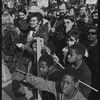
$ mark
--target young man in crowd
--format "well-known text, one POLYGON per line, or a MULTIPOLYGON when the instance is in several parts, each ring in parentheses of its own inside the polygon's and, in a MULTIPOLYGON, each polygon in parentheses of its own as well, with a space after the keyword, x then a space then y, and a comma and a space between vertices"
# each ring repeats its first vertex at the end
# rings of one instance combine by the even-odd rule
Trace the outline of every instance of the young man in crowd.
POLYGON ((34 87, 43 91, 47 91, 51 93, 53 93, 56 98, 56 100, 59 100, 57 99, 62 100, 86 100, 86 99, 81 93, 78 89, 77 86, 78 88, 78 72, 75 68, 69 67, 70 68, 66 68, 64 71, 63 69, 62 76, 60 83, 60 87, 58 87, 57 88, 58 84, 57 86, 56 83, 52 81, 47 81, 42 78, 36 77, 31 75, 27 75, 26 78, 27 82, 28 82, 34 86, 34 87), (60 92, 59 88, 62 90, 60 92))
MULTIPOLYGON (((66 59, 67 63, 67 66, 71 67, 75 67, 78 71, 79 75, 79 79, 85 83, 89 85, 91 85, 91 72, 85 61, 83 59, 84 53, 85 55, 85 50, 86 50, 84 46, 81 44, 74 44, 76 45, 71 45, 73 46, 69 47, 68 53, 66 57, 67 61, 66 59)), ((88 97, 91 91, 91 89, 82 84, 80 84, 79 87, 80 92, 88 99, 88 97)))
MULTIPOLYGON (((57 65, 56 67, 54 61, 53 57, 47 54, 45 54, 41 56, 39 60, 39 64, 40 70, 41 73, 43 78, 46 80, 50 80, 54 81, 59 82, 61 78, 61 72, 57 67, 57 65)), ((53 94, 49 93, 44 91, 42 94, 42 99, 45 100, 55 100, 55 98, 53 94)))

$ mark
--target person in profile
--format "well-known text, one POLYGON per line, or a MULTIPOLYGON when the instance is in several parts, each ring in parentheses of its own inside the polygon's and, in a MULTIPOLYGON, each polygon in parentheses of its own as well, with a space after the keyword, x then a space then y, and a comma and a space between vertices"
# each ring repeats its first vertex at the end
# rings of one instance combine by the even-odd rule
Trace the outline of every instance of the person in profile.
MULTIPOLYGON (((71 46, 70 45, 68 52, 67 57, 66 55, 67 66, 69 67, 73 67, 77 69, 79 74, 79 79, 83 82, 89 85, 91 85, 91 72, 88 66, 84 60, 83 58, 85 53, 86 48, 81 44, 76 44, 71 46)), ((84 95, 84 97, 88 98, 91 91, 91 89, 86 86, 82 84, 80 84, 79 87, 80 92, 84 95)))

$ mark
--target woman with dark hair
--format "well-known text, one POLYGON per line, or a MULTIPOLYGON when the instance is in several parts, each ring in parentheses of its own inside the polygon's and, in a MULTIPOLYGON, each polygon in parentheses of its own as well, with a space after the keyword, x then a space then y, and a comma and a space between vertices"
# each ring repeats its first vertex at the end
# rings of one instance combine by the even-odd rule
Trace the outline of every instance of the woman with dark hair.
POLYGON ((64 26, 60 32, 59 33, 57 37, 57 39, 67 38, 66 37, 67 33, 74 29, 76 29, 76 23, 74 18, 70 16, 66 15, 68 16, 65 16, 63 22, 64 20, 64 26))
POLYGON ((62 59, 61 53, 62 49, 66 46, 66 38, 67 34, 73 30, 76 30, 76 23, 74 18, 70 16, 66 15, 68 16, 65 16, 63 22, 64 20, 64 27, 63 27, 61 31, 60 29, 60 31, 53 42, 54 42, 55 46, 56 46, 57 52, 56 52, 58 57, 61 59, 62 59))
POLYGON ((21 7, 18 11, 18 17, 14 19, 14 23, 15 27, 17 27, 20 31, 20 36, 22 40, 22 44, 23 42, 24 44, 27 37, 27 35, 29 24, 27 22, 26 15, 27 13, 25 9, 21 9, 21 7))
POLYGON ((72 18, 74 17, 67 15, 69 16, 65 16, 64 18, 64 22, 65 34, 66 34, 70 31, 77 28, 76 26, 76 22, 75 18, 72 18))
POLYGON ((17 30, 16 29, 13 24, 13 20, 9 13, 8 14, 7 12, 3 14, 2 17, 2 81, 5 82, 12 78, 12 74, 10 73, 12 68, 12 66, 8 66, 8 65, 10 62, 12 58, 12 57, 15 53, 17 49, 16 45, 14 45, 20 41, 18 34, 19 34, 17 30))
POLYGON ((10 15, 9 13, 4 13, 2 16, 2 47, 3 53, 7 54, 5 55, 10 55, 11 56, 15 51, 15 47, 16 47, 14 43, 16 43, 20 42, 19 33, 19 32, 16 28, 15 26, 14 28, 14 24, 13 19, 10 15))

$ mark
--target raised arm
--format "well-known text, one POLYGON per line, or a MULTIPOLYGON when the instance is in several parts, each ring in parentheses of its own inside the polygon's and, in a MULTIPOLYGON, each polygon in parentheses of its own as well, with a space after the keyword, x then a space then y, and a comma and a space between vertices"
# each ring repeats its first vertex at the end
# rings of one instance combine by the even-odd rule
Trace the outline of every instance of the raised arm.
POLYGON ((42 91, 47 91, 54 94, 56 96, 57 96, 56 87, 56 86, 55 82, 51 81, 47 81, 42 78, 37 77, 32 75, 27 75, 26 78, 27 82, 31 84, 36 88, 42 91))

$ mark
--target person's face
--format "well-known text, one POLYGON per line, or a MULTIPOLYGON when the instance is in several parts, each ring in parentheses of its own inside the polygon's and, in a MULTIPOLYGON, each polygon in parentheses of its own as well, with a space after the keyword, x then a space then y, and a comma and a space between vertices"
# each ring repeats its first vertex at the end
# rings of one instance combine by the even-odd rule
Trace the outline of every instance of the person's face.
POLYGON ((67 61, 70 63, 76 63, 78 59, 78 56, 75 50, 70 48, 69 48, 67 56, 67 61))
POLYGON ((32 17, 29 22, 29 23, 31 27, 31 28, 35 28, 40 25, 38 20, 37 17, 32 17))
POLYGON ((37 0, 31 0, 30 5, 33 6, 37 5, 37 0))
POLYGON ((14 3, 12 2, 10 2, 10 8, 14 8, 14 3))
POLYGON ((60 16, 65 16, 65 15, 67 12, 66 6, 64 4, 59 6, 59 10, 60 16))
POLYGON ((85 16, 83 19, 83 22, 88 23, 89 19, 89 16, 85 16))
POLYGON ((69 10, 69 15, 72 16, 75 14, 74 10, 72 9, 69 10))
POLYGON ((81 7, 80 10, 80 15, 83 15, 86 11, 86 7, 81 7))
POLYGON ((84 0, 81 0, 80 3, 80 5, 84 4, 84 0))
POLYGON ((37 53, 37 45, 38 44, 34 43, 33 42, 32 47, 35 53, 37 53))
POLYGON ((56 18, 56 16, 57 12, 55 11, 52 13, 54 18, 56 18))
POLYGON ((72 46, 73 45, 76 43, 76 39, 75 38, 71 36, 70 38, 66 38, 66 42, 68 47, 72 46))
POLYGON ((98 25, 98 13, 96 13, 92 15, 92 17, 93 23, 98 25))
POLYGON ((95 29, 90 29, 88 32, 87 37, 89 41, 93 41, 97 39, 97 34, 95 29))
POLYGON ((60 16, 60 14, 57 10, 56 14, 56 18, 59 18, 60 16))
POLYGON ((74 92, 75 86, 75 82, 73 81, 73 77, 72 77, 68 75, 63 75, 62 79, 61 80, 61 89, 64 95, 72 95, 74 92))
POLYGON ((46 62, 42 61, 39 62, 40 70, 42 75, 47 74, 49 70, 49 68, 46 62))
POLYGON ((92 15, 92 19, 98 19, 98 13, 96 13, 92 15))
POLYGON ((64 25, 66 29, 72 29, 72 28, 74 24, 74 22, 72 22, 72 21, 68 19, 64 19, 64 25))
POLYGON ((19 12, 19 17, 22 21, 25 17, 25 14, 23 12, 19 12))

